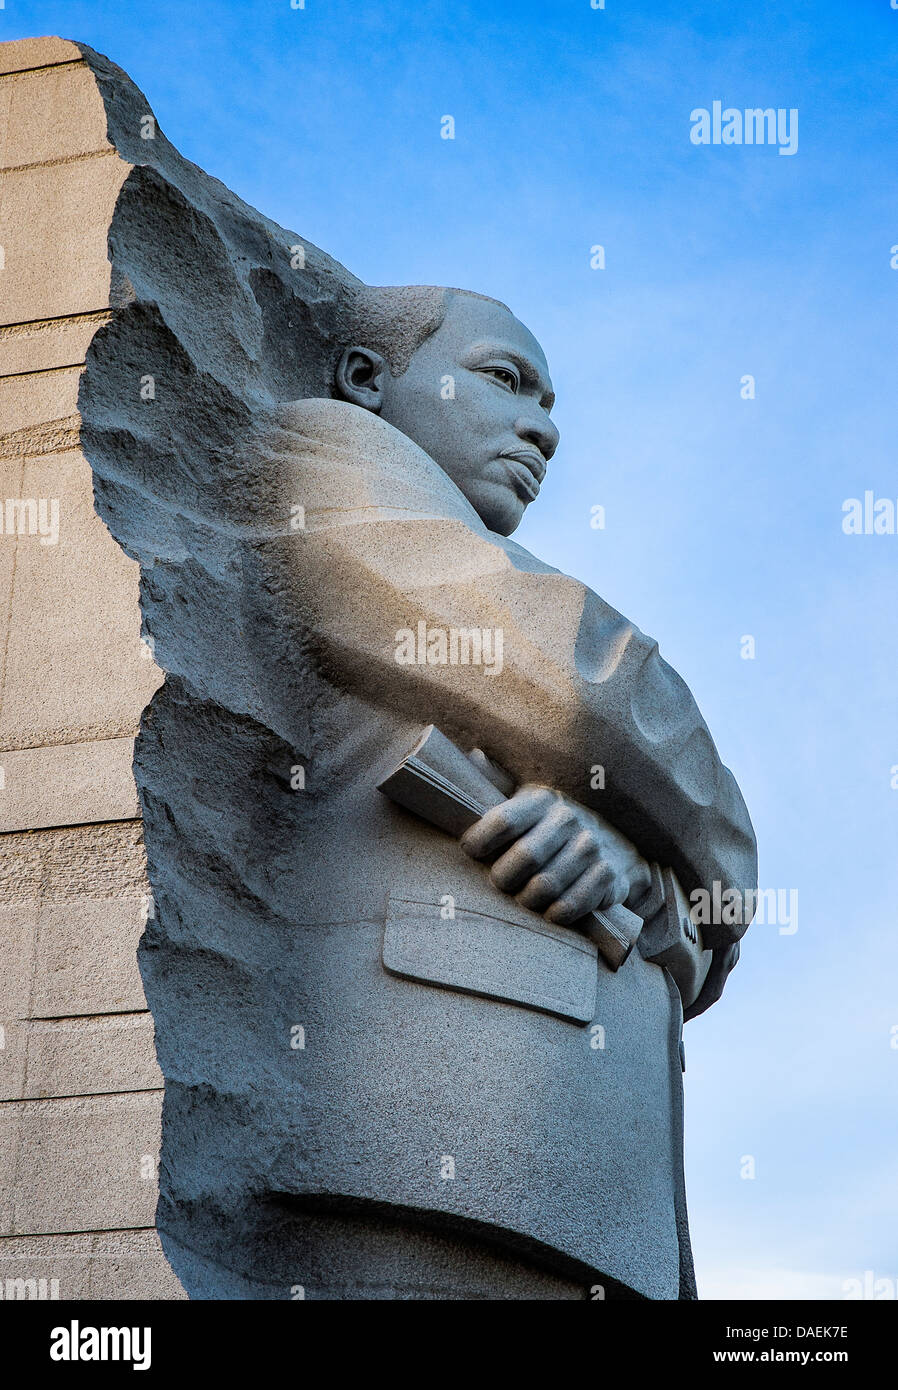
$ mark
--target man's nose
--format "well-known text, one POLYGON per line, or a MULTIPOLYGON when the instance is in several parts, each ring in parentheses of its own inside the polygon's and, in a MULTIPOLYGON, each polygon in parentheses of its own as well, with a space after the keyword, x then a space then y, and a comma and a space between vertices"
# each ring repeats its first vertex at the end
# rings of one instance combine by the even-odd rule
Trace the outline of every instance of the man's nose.
POLYGON ((558 430, 543 408, 534 402, 532 410, 520 414, 515 424, 515 431, 522 440, 536 446, 547 460, 551 459, 558 446, 560 436, 558 430))

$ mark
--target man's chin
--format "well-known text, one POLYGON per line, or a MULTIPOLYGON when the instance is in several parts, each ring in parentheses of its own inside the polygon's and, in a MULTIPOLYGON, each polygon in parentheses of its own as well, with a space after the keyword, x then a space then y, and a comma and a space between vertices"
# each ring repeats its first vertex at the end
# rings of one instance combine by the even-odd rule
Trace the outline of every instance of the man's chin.
POLYGON ((500 485, 492 485, 485 489, 477 496, 469 499, 486 527, 491 531, 505 537, 510 536, 519 526, 529 502, 521 499, 513 489, 500 485))

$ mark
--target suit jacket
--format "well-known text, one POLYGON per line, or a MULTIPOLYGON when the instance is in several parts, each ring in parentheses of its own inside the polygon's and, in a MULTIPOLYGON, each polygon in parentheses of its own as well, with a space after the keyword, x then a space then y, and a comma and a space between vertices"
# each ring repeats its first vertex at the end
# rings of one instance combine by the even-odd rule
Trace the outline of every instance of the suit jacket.
POLYGON ((502 893, 453 840, 387 801, 375 788, 432 721, 463 746, 480 745, 519 780, 544 781, 602 812, 648 857, 673 866, 685 885, 754 886, 755 847, 747 812, 684 683, 661 659, 655 644, 584 586, 488 531, 450 479, 414 444, 375 416, 333 400, 282 406, 259 426, 264 472, 247 514, 192 538, 192 564, 234 602, 231 629, 170 644, 165 665, 172 673, 147 716, 137 755, 156 908, 140 957, 158 1035, 170 1118, 161 1210, 171 1229, 198 1199, 225 1210, 258 1195, 374 1206, 461 1232, 487 1230, 510 1247, 618 1281, 643 1296, 674 1299, 691 1278, 682 1171, 681 1004, 669 974, 636 953, 613 975, 578 932, 552 926, 502 893), (429 629, 502 629, 502 667, 397 662, 397 634, 423 621, 429 629), (595 763, 605 767, 605 790, 590 787, 595 763), (291 1049, 283 1038, 299 1026, 305 1046, 291 1049), (208 660, 204 644, 218 637, 219 661, 208 660))

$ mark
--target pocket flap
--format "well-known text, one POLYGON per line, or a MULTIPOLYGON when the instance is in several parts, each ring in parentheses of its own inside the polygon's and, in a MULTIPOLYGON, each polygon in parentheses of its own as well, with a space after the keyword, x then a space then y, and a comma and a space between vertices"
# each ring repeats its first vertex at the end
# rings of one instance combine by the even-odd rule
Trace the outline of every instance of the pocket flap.
POLYGON ((436 903, 390 897, 383 941, 383 962, 388 971, 417 981, 518 1004, 583 1023, 591 1022, 595 1014, 598 969, 596 946, 580 934, 533 917, 533 924, 505 920, 454 904, 451 917, 440 914, 451 910, 436 903))

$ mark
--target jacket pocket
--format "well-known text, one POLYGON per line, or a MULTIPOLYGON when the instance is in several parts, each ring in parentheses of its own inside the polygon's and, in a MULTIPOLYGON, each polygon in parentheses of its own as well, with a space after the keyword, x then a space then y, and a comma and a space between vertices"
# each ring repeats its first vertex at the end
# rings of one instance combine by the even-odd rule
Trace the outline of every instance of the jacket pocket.
POLYGON ((382 951, 383 964, 389 972, 419 982, 517 1004, 584 1024, 595 1017, 598 969, 596 945, 576 932, 548 923, 533 913, 531 922, 509 920, 472 909, 456 901, 450 904, 389 896, 382 951))

